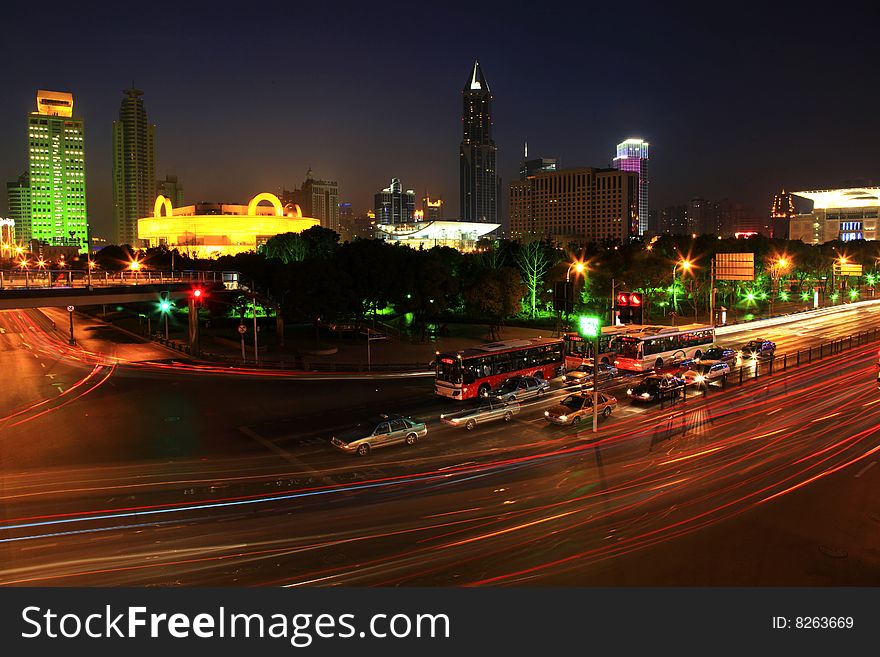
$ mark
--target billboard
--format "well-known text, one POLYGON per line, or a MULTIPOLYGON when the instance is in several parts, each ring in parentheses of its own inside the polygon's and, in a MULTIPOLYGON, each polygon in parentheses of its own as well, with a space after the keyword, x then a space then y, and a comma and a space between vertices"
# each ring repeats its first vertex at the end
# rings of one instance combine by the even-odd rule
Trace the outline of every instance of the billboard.
POLYGON ((834 263, 833 268, 835 276, 862 276, 862 265, 850 263, 843 264, 839 263, 834 263))
POLYGON ((749 281, 754 280, 755 276, 754 257, 754 253, 717 253, 714 258, 715 276, 716 280, 743 281, 749 281))

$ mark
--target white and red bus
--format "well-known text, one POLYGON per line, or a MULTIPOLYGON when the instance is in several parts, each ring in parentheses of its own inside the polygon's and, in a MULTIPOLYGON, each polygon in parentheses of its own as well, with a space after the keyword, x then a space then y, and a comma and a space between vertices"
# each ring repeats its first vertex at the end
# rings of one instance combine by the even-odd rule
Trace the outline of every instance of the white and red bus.
MULTIPOLYGON (((584 340, 577 332, 568 332, 563 335, 565 343, 565 366, 567 371, 576 369, 592 358, 593 340, 584 340)), ((617 340, 620 336, 638 332, 641 326, 626 325, 622 326, 612 326, 602 327, 599 339, 599 363, 612 364, 618 348, 617 340)))
POLYGON ((712 325, 691 324, 680 326, 642 326, 638 332, 622 336, 617 339, 618 352, 613 362, 619 369, 640 372, 658 369, 688 358, 698 358, 715 343, 715 329, 712 325))
POLYGON ((549 380, 561 374, 564 367, 564 343, 562 338, 532 338, 491 343, 456 352, 437 353, 435 361, 435 394, 457 400, 488 396, 490 390, 500 385, 508 378, 521 375, 535 376, 549 380))

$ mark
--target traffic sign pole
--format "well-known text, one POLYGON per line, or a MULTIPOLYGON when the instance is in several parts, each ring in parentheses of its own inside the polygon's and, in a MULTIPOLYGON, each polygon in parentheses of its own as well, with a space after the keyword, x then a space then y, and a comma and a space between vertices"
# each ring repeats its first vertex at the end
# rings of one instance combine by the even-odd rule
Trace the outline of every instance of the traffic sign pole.
POLYGON ((73 318, 74 306, 72 305, 68 305, 67 310, 69 314, 69 330, 70 332, 69 343, 72 347, 76 344, 74 336, 73 318))
POLYGON ((241 352, 243 364, 246 360, 245 343, 245 336, 247 329, 245 325, 242 322, 238 327, 238 331, 240 335, 241 341, 241 352))

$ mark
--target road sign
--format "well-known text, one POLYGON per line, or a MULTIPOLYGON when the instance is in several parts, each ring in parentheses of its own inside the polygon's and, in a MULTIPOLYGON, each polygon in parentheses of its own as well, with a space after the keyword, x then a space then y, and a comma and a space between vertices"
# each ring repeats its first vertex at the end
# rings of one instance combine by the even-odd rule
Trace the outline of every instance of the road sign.
POLYGON ((67 309, 68 312, 72 313, 74 310, 75 309, 73 305, 68 305, 66 309, 67 309))
POLYGON ((749 281, 754 280, 754 253, 717 253, 715 256, 715 278, 718 280, 738 280, 749 281))
POLYGON ((862 265, 850 263, 843 264, 835 263, 833 266, 835 276, 862 276, 862 265))
POLYGON ((238 332, 241 334, 245 334, 247 331, 246 325, 242 324, 238 326, 238 332))
POLYGON ((580 316, 578 319, 578 333, 583 338, 594 337, 598 336, 600 329, 600 321, 598 317, 586 316, 580 316))

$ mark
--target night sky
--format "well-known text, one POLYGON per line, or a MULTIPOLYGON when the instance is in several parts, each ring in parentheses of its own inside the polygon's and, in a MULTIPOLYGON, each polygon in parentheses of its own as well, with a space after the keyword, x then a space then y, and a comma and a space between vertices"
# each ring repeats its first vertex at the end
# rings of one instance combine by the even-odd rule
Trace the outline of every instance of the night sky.
POLYGON ((558 157, 562 166, 608 166, 618 140, 638 136, 651 142, 651 208, 658 208, 699 196, 737 200, 764 209, 777 189, 829 188, 853 179, 880 181, 876 36, 873 21, 838 4, 809 15, 805 4, 791 11, 723 2, 725 8, 674 9, 672 3, 580 3, 526 3, 339 4, 330 2, 209 4, 198 8, 158 3, 127 3, 98 10, 81 3, 18 3, 4 11, 1 47, 5 95, 0 107, 0 172, 7 182, 26 169, 26 114, 34 109, 37 88, 73 92, 76 115, 85 117, 88 208, 94 235, 111 233, 111 128, 126 86, 142 88, 149 120, 157 125, 157 175, 178 174, 188 200, 245 201, 258 192, 298 187, 310 166, 318 177, 339 180, 341 199, 362 210, 372 206, 372 195, 396 176, 420 197, 425 189, 446 199, 446 218, 458 218, 458 152, 462 88, 475 58, 480 60, 492 92, 499 171, 505 185, 516 177, 525 139, 531 156, 558 157))

